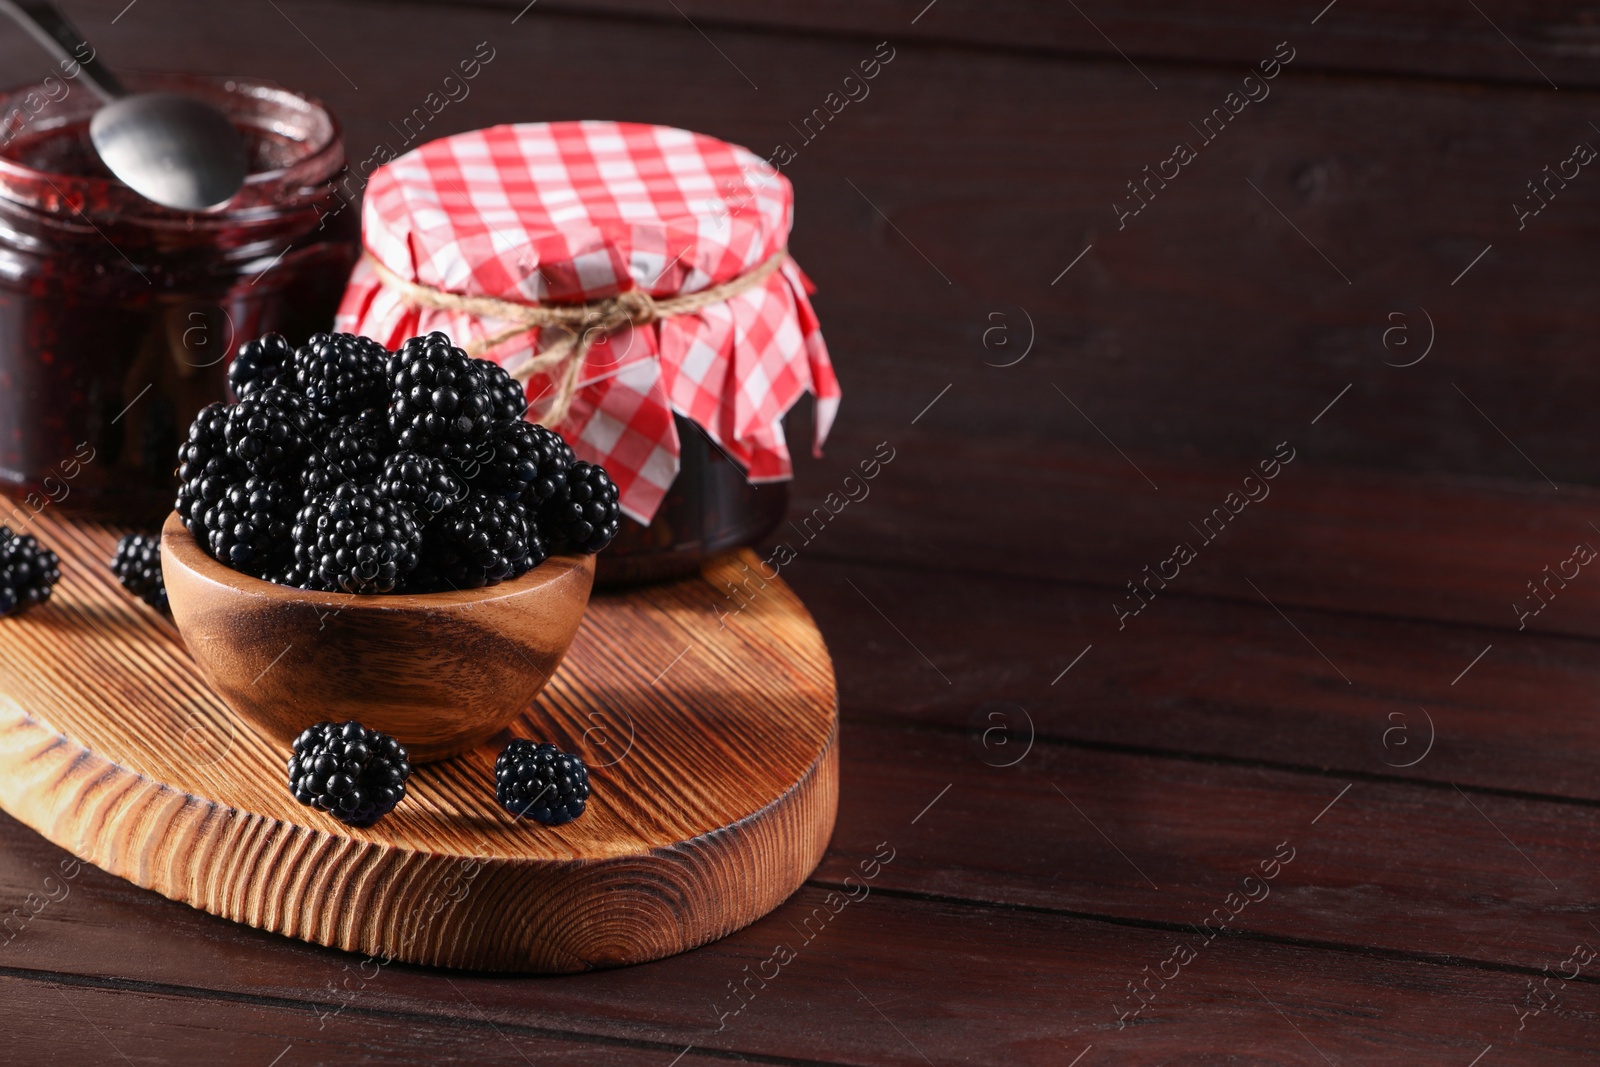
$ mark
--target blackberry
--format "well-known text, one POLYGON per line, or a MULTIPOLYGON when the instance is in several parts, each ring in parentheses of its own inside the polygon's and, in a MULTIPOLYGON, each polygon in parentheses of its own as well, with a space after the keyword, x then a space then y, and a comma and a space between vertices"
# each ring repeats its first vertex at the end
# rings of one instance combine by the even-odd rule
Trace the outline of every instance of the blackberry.
POLYGON ((575 460, 572 450, 558 434, 547 428, 519 419, 496 429, 488 458, 473 471, 473 486, 488 492, 520 498, 532 509, 553 498, 565 488, 568 472, 575 460))
POLYGON ((369 729, 354 720, 339 724, 324 721, 308 728, 295 740, 287 766, 290 791, 300 803, 328 813, 350 826, 367 827, 392 811, 405 797, 407 780, 412 772, 406 751, 395 738, 369 729))
POLYGON ((309 438, 317 429, 318 419, 308 400, 280 385, 272 385, 252 392, 250 396, 228 409, 225 436, 229 455, 254 474, 268 474, 276 470, 294 467, 301 461, 309 447, 309 438))
POLYGON ((18 614, 50 598, 54 585, 60 580, 59 559, 55 553, 41 545, 34 536, 16 534, 8 527, 0 526, 0 617, 18 614))
POLYGON ((200 411, 191 425, 187 441, 179 449, 179 490, 175 506, 182 521, 202 546, 208 545, 208 531, 204 523, 205 513, 221 500, 228 486, 243 477, 242 469, 228 456, 225 435, 229 408, 214 402, 200 411))
POLYGON ((346 483, 329 492, 314 494, 298 514, 291 535, 295 548, 295 560, 330 589, 356 594, 392 593, 403 577, 416 569, 422 534, 410 515, 400 506, 355 483, 346 483))
POLYGON ((289 481, 263 477, 250 477, 228 487, 222 499, 207 512, 204 521, 208 534, 207 547, 215 558, 241 572, 263 577, 283 566, 291 552, 289 537, 302 496, 298 488, 289 481))
POLYGON ((152 607, 164 612, 168 607, 168 599, 164 584, 161 565, 159 536, 128 534, 120 539, 109 566, 123 587, 152 607))
POLYGON ((412 592, 475 589, 522 575, 549 555, 525 508, 518 502, 473 490, 450 512, 436 519, 427 527, 419 573, 411 585, 412 592))
POLYGON ((620 528, 620 514, 617 488, 602 467, 577 460, 567 473, 566 484, 556 496, 544 504, 538 514, 538 526, 550 543, 552 551, 577 551, 595 553, 605 549, 620 528))
POLYGON ((474 358, 473 362, 484 382, 484 389, 490 396, 495 420, 505 422, 523 419, 529 406, 524 385, 508 373, 500 365, 488 360, 474 358))
POLYGON ((494 424, 494 405, 485 377, 463 351, 451 345, 445 336, 437 332, 408 341, 389 361, 391 384, 389 415, 390 428, 400 448, 433 456, 460 466, 485 453, 494 424))
POLYGON ((393 439, 388 429, 386 413, 374 410, 345 415, 324 424, 322 434, 307 454, 303 482, 307 494, 332 490, 345 481, 365 485, 376 483, 383 469, 386 457, 394 450, 393 439))
POLYGON ((410 338, 403 342, 399 348, 390 353, 386 366, 386 375, 392 384, 402 370, 432 348, 443 346, 448 347, 452 345, 449 336, 440 331, 433 331, 428 334, 410 338))
POLYGON ((326 586, 308 567, 292 557, 282 561, 264 576, 267 580, 279 585, 313 591, 334 591, 326 586))
POLYGON ((544 825, 558 825, 572 821, 583 814, 590 791, 587 769, 579 756, 562 752, 553 744, 515 738, 500 754, 495 763, 496 797, 500 804, 519 818, 526 816, 544 825))
MULTIPOLYGON (((211 459, 226 456, 226 429, 229 407, 218 401, 205 406, 196 415, 190 426, 186 440, 179 448, 179 467, 202 466, 211 459)), ((187 478, 192 476, 193 471, 180 470, 180 477, 187 478)))
POLYGON ((287 340, 277 333, 268 333, 257 339, 241 345, 228 369, 227 379, 235 397, 242 400, 259 390, 278 383, 282 379, 294 356, 294 350, 287 340))
POLYGON ((375 341, 359 335, 318 333, 293 354, 293 381, 312 406, 325 416, 353 415, 369 408, 386 406, 388 386, 386 368, 389 352, 375 341))
POLYGON ((405 508, 419 525, 423 526, 452 510, 466 496, 466 486, 442 461, 412 452, 397 452, 384 461, 376 486, 379 494, 405 508))

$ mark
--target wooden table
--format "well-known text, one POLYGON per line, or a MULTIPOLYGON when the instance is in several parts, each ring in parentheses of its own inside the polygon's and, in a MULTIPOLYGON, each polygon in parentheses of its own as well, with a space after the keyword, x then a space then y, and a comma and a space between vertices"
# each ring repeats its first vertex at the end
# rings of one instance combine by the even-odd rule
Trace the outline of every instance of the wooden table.
MULTIPOLYGON (((113 64, 260 74, 324 95, 344 116, 353 153, 365 157, 480 40, 497 50, 468 97, 433 118, 429 136, 504 121, 589 115, 672 122, 754 145, 796 145, 797 256, 812 276, 847 396, 826 460, 799 462, 797 522, 885 442, 895 453, 863 499, 842 508, 784 570, 830 643, 842 698, 842 792, 833 846, 805 888, 766 920, 707 948, 651 965, 554 980, 385 967, 234 926, 65 861, 63 852, 0 818, 0 912, 39 909, 0 949, 0 1009, 9 1060, 21 1063, 676 1063, 885 1064, 1404 1063, 1466 1066, 1592 1062, 1599 1031, 1600 578, 1572 562, 1575 545, 1600 542, 1592 280, 1600 179, 1583 171, 1518 229, 1524 186, 1596 133, 1592 26, 1555 3, 1329 5, 1046 4, 589 0, 209 5, 163 1, 86 0, 68 6, 113 64), (1111 206, 1285 40, 1290 65, 1122 229, 1111 206), (809 142, 795 129, 886 39, 896 57, 809 142), (1283 443, 1294 452, 1257 503, 1230 498, 1283 443)), ((9 71, 43 70, 16 34, 0 46, 9 71)))

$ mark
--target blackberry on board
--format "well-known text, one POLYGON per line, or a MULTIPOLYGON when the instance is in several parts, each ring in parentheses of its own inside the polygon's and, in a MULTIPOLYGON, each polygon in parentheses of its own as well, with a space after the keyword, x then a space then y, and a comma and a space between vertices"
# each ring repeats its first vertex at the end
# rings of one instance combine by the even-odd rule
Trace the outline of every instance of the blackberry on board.
POLYGON ((367 728, 354 720, 339 724, 323 721, 304 730, 295 741, 287 767, 290 791, 300 803, 328 813, 349 825, 366 828, 393 810, 406 795, 406 783, 411 773, 408 754, 395 738, 367 728))
POLYGON ((462 466, 485 454, 495 424, 494 405, 485 378, 465 352, 453 346, 444 335, 436 332, 407 342, 391 360, 389 423, 399 448, 420 452, 462 466))
POLYGON ((537 517, 540 530, 549 541, 552 551, 579 551, 596 554, 608 545, 620 528, 620 511, 617 488, 603 467, 577 460, 567 472, 565 484, 559 493, 541 507, 537 517))
POLYGON ((525 386, 498 364, 486 359, 474 359, 473 363, 482 377, 492 402, 494 416, 497 421, 504 422, 523 419, 529 407, 525 386))
POLYGON ((566 485, 567 473, 575 461, 573 452, 560 435, 545 427, 519 419, 496 428, 488 455, 473 473, 473 486, 487 492, 516 497, 535 509, 561 492, 566 485))
POLYGON ((513 500, 471 490, 455 508, 435 520, 427 527, 419 573, 411 586, 414 592, 474 589, 520 576, 548 557, 548 550, 523 505, 513 500))
POLYGON ((166 611, 169 605, 162 572, 159 535, 126 534, 119 541, 109 565, 120 584, 129 592, 157 610, 166 611))
POLYGON ((423 526, 454 509, 466 497, 467 485, 453 473, 443 461, 417 453, 401 451, 389 456, 383 463, 376 485, 379 494, 407 509, 419 525, 423 526))
POLYGON ((346 482, 332 491, 314 494, 297 515, 291 534, 295 549, 295 559, 330 589, 355 594, 390 593, 417 565, 422 541, 421 530, 403 507, 379 495, 374 489, 346 482))
POLYGON ((49 599, 54 586, 60 579, 59 559, 55 553, 41 545, 33 535, 18 535, 7 526, 0 526, 0 617, 18 614, 49 599))
POLYGON ((388 382, 386 368, 389 352, 378 343, 364 336, 342 333, 319 333, 294 352, 292 368, 294 385, 322 415, 331 417, 356 414, 369 408, 386 406, 388 397, 388 382))
POLYGON ((293 359, 295 350, 284 337, 276 333, 269 333, 241 345, 228 369, 227 379, 235 397, 241 400, 255 392, 278 383, 293 359))
POLYGON ((546 742, 539 743, 519 738, 510 742, 497 758, 495 766, 496 799, 501 805, 518 817, 527 817, 546 825, 559 825, 576 819, 584 812, 590 789, 587 769, 580 756, 561 752, 556 745, 546 742))
POLYGON ((324 421, 321 433, 314 441, 306 456, 303 483, 306 494, 330 490, 347 481, 363 485, 374 484, 379 478, 387 458, 394 450, 394 442, 388 428, 386 413, 376 410, 341 416, 330 422, 324 421))
POLYGON ((254 474, 267 474, 279 469, 293 468, 302 461, 318 425, 318 418, 308 400, 280 385, 272 385, 255 392, 228 409, 225 436, 229 455, 254 474))

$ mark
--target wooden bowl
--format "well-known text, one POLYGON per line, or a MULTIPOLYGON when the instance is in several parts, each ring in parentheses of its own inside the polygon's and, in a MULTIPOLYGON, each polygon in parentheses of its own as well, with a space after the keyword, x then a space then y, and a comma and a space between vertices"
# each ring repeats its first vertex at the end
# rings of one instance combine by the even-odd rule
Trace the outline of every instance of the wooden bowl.
POLYGON ((306 591, 262 581, 226 567, 203 552, 174 512, 164 524, 161 541, 163 573, 174 619, 203 677, 233 710, 286 748, 305 727, 320 721, 354 720, 400 739, 414 764, 440 760, 474 748, 504 728, 531 703, 563 658, 583 618, 594 576, 594 556, 555 556, 516 580, 476 590, 432 594, 363 596, 306 591))

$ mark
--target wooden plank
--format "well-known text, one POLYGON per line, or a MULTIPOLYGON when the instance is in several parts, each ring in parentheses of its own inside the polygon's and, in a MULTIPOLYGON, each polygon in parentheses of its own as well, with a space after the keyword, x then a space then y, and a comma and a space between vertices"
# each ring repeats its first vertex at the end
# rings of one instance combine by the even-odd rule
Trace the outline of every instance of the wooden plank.
MULTIPOLYGON (((1184 915, 1167 928, 1115 924, 1020 909, 988 909, 874 892, 829 916, 828 889, 809 888, 765 921, 716 945, 651 965, 592 974, 579 980, 533 981, 418 970, 395 964, 385 968, 227 924, 114 882, 85 869, 66 900, 45 910, 0 956, 3 967, 68 966, 107 981, 136 960, 140 982, 280 1004, 299 1019, 299 1033, 313 1048, 340 1047, 365 1035, 367 1020, 402 1025, 405 1038, 425 1046, 442 1027, 475 1033, 489 1063, 511 1062, 500 1034, 584 1034, 675 1049, 659 1056, 663 1063, 691 1043, 698 1052, 764 1057, 770 1061, 920 1064, 922 1052, 940 1062, 1061 1065, 1093 1043, 1100 1062, 1153 1062, 1196 1051, 1250 1053, 1293 1065, 1323 1062, 1306 1040, 1339 1063, 1352 1059, 1466 1063, 1490 1044, 1536 1062, 1574 1062, 1590 1048, 1600 989, 1588 980, 1549 984, 1554 1000, 1519 1033, 1516 1013, 1536 976, 1227 937, 1206 943, 1175 980, 1150 983, 1151 1005, 1138 1016, 1130 984, 1159 969, 1205 914, 1184 915), (751 983, 748 1007, 735 1016, 730 984, 746 979, 746 967, 768 974, 767 989, 751 983), (779 969, 761 967, 782 943, 796 955, 779 969), (138 899, 105 899, 103 887, 138 899)), ((952 807, 910 826, 903 811, 886 812, 874 830, 909 853, 933 836, 959 834, 952 807)), ((119 992, 122 1003, 94 1017, 119 1027, 138 1027, 146 1006, 119 992)), ((16 826, 2 820, 0 866, 17 864, 16 826)), ((1548 935, 1546 960, 1555 971, 1573 949, 1558 933, 1548 935)), ((1286 884, 1313 862, 1311 840, 1278 878, 1286 884)), ((210 1002, 209 1018, 226 1019, 231 1007, 210 1002)), ((1337 910, 1346 897, 1328 891, 1326 907, 1337 910)), ((41 844, 46 863, 62 853, 41 844)), ((640 1053, 624 1053, 616 1061, 640 1062, 640 1053)))
POLYGON ((1236 931, 1288 941, 1360 947, 1445 962, 1538 970, 1547 962, 1547 941, 1600 944, 1600 915, 1590 904, 1600 892, 1600 878, 1588 856, 1600 824, 1600 808, 1401 783, 1069 748, 1038 739, 1027 749, 1027 720, 1016 707, 989 705, 964 734, 861 725, 846 732, 845 788, 841 822, 826 860, 812 882, 849 889, 873 853, 885 817, 901 813, 933 826, 916 834, 875 884, 907 893, 1149 923, 1198 922, 1212 915, 1236 931), (1260 866, 1277 854, 1295 856, 1268 885, 1260 866))
MULTIPOLYGON (((1579 10, 1546 0, 1517 5, 1483 4, 1479 13, 1437 0, 1408 0, 1380 6, 1342 5, 1324 0, 1301 6, 1232 0, 1199 10, 1190 5, 1151 0, 1142 3, 1061 5, 1042 0, 1011 0, 1002 17, 980 0, 820 0, 785 0, 750 6, 730 0, 680 0, 681 15, 703 26, 860 35, 1073 56, 1095 56, 1120 66, 1131 88, 1140 87, 1138 66, 1169 61, 1250 65, 1261 57, 1251 48, 1286 38, 1304 45, 1317 66, 1370 73, 1399 73, 1519 82, 1550 88, 1547 75, 1564 89, 1596 84, 1592 63, 1598 42, 1594 28, 1579 10)), ((535 9, 546 16, 561 12, 679 21, 679 16, 645 0, 547 0, 535 9)), ((511 11, 523 10, 523 0, 486 0, 511 11)), ((463 6, 485 0, 445 0, 463 6)))
MULTIPOLYGON (((355 1015, 322 1032, 308 1031, 304 1005, 215 999, 208 992, 188 989, 152 990, 134 983, 89 983, 47 975, 33 976, 0 973, 0 996, 6 1005, 6 1032, 9 1062, 32 1065, 93 1063, 166 1064, 176 1063, 235 1064, 286 1067, 299 1063, 431 1065, 466 1062, 507 1067, 524 1067, 531 1062, 557 1062, 585 1067, 670 1057, 676 1050, 648 1041, 602 1041, 588 1035, 565 1038, 528 1026, 506 1034, 484 1024, 432 1018, 355 1015)), ((691 1052, 676 1062, 682 1065, 726 1062, 691 1052)))
MULTIPOLYGON (((529 15, 514 25, 507 9, 410 5, 400 19, 374 4, 344 0, 228 8, 140 6, 105 31, 104 51, 156 65, 264 75, 324 96, 344 118, 358 164, 386 142, 403 149, 402 123, 482 41, 495 51, 462 102, 449 104, 424 127, 428 137, 500 122, 604 114, 700 129, 771 153, 788 143, 796 157, 783 167, 797 186, 796 256, 821 287, 817 303, 845 385, 844 425, 905 425, 948 386, 952 390, 917 423, 924 432, 1106 446, 1101 431, 1131 455, 1218 454, 1251 465, 1281 439, 1312 440, 1328 462, 1540 478, 1523 454, 1559 484, 1600 476, 1585 434, 1600 367, 1577 357, 1596 328, 1594 305, 1571 294, 1592 261, 1600 183, 1575 178, 1521 231, 1512 205, 1592 131, 1586 94, 1348 78, 1315 73, 1298 55, 1261 104, 1249 105, 1122 229, 1114 206, 1153 168, 1242 82, 1242 68, 1163 67, 1157 94, 1119 62, 1082 64, 907 44, 872 82, 871 96, 848 106, 808 140, 796 130, 873 50, 872 42, 725 30, 711 43, 690 25, 529 15), (1423 350, 1426 311, 1439 345, 1415 367, 1395 367, 1423 350), (993 367, 1018 353, 1030 318, 1036 346, 1016 367, 993 367), (986 350, 984 333, 1005 322, 1013 348, 986 350), (1314 428, 1309 422, 1349 385, 1351 390, 1314 428)), ((0 58, 29 71, 33 47, 19 37, 0 44, 0 58)), ((1250 55, 1271 54, 1277 36, 1246 39, 1250 55)), ((112 19, 116 2, 84 6, 112 19)))
POLYGON ((1296 457, 1270 481, 1260 478, 1259 462, 1272 460, 1278 443, 1264 444, 1256 461, 1133 457, 1160 488, 1153 490, 1115 450, 1045 442, 957 439, 920 429, 885 427, 871 433, 851 426, 837 436, 821 462, 802 457, 791 524, 772 535, 802 558, 828 558, 947 570, 980 571, 1098 588, 1098 607, 1087 611, 1087 625, 1120 632, 1117 606, 1130 613, 1148 599, 1150 607, 1125 623, 1130 630, 1165 612, 1166 601, 1199 596, 1266 607, 1263 594, 1276 604, 1398 618, 1448 621, 1514 633, 1600 637, 1600 583, 1573 553, 1579 544, 1600 550, 1600 492, 1585 487, 1437 477, 1331 468, 1318 442, 1290 441, 1296 457), (872 460, 884 438, 895 458, 864 484, 859 464, 872 460), (1165 586, 1156 572, 1170 574, 1178 544, 1189 544, 1196 556, 1165 586), (997 540, 1004 551, 974 551, 974 534, 997 540))
POLYGON ((966 732, 979 709, 993 702, 1027 709, 1040 736, 1080 744, 1208 756, 1366 777, 1417 779, 1535 795, 1600 800, 1600 724, 1590 712, 1600 687, 1593 642, 1281 607, 1285 616, 1266 604, 1174 597, 1157 601, 1119 633, 1104 590, 985 575, 882 568, 803 558, 783 573, 812 609, 835 655, 846 714, 966 732))
MULTIPOLYGON (((1022 719, 1014 712, 1010 719, 983 719, 984 729, 1009 731, 1006 745, 961 734, 861 726, 845 731, 845 814, 812 888, 858 895, 882 890, 920 897, 1144 924, 1198 923, 1218 909, 1227 933, 1362 949, 1455 965, 1539 971, 1551 942, 1596 940, 1590 901, 1599 887, 1586 851, 1600 825, 1597 808, 1509 798, 1469 791, 1066 748, 1038 738, 1029 748, 1022 719), (906 828, 897 843, 884 841, 885 825, 897 820, 906 828), (1263 861, 1278 877, 1262 879, 1263 861)), ((137 904, 127 891, 107 892, 100 877, 46 882, 49 850, 31 845, 18 850, 23 862, 0 867, 0 900, 48 902, 35 932, 26 907, 0 930, 0 943, 11 933, 28 965, 75 970, 93 966, 92 950, 104 933, 82 927, 89 911, 64 906, 82 883, 93 926, 124 921, 117 914, 137 904), (54 937, 64 956, 41 955, 54 937)), ((180 967, 161 980, 182 983, 202 981, 180 967)), ((806 911, 792 902, 777 913, 792 922, 806 911)))
MULTIPOLYGON (((1124 585, 1170 556, 1173 540, 1201 541, 1188 526, 1239 484, 1240 470, 1211 464, 1151 465, 1164 489, 1141 491, 1122 459, 1055 448, 1031 459, 1003 446, 954 444, 909 437, 862 502, 847 505, 810 544, 790 530, 801 559, 787 569, 836 648, 876 647, 882 656, 841 662, 841 684, 853 706, 958 727, 983 700, 1014 700, 1036 713, 1048 734, 1083 742, 1126 745, 1595 799, 1600 735, 1587 711, 1597 690, 1592 642, 1553 636, 1600 634, 1600 588, 1582 572, 1519 632, 1512 602, 1535 605, 1526 585, 1569 559, 1574 543, 1596 543, 1593 493, 1338 472, 1290 464, 1263 503, 1252 505, 1170 585, 1120 629, 1116 608, 1136 605, 1124 585), (971 552, 973 515, 1006 516, 1006 552, 971 552), (907 631, 929 662, 865 605, 863 593, 907 631), (873 561, 899 570, 824 566, 829 558, 873 561), (1408 768, 1431 737, 1438 738, 1434 756, 1408 768), (992 581, 962 570, 1004 570, 1009 578, 992 581), (1411 621, 1421 616, 1470 625, 1438 627, 1411 621), (970 496, 938 491, 951 483, 972 487, 970 496)), ((857 439, 833 445, 828 461, 804 476, 800 513, 872 447, 857 439)))

